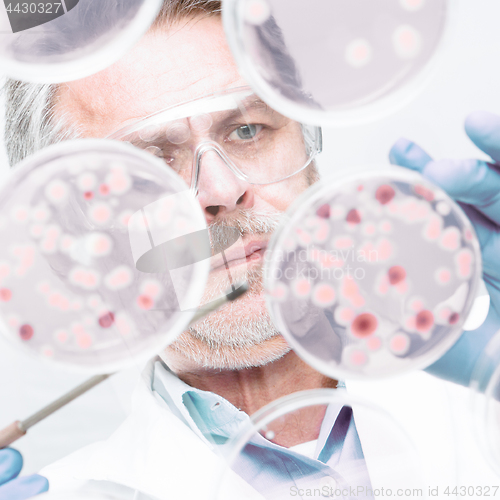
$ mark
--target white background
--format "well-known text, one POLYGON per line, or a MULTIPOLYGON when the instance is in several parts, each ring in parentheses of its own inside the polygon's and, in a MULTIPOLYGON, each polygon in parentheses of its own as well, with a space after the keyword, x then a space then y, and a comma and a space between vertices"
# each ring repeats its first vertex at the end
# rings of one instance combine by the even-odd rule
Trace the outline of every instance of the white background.
MULTIPOLYGON (((370 164, 386 164, 388 151, 395 140, 403 135, 421 144, 433 157, 473 157, 482 156, 466 137, 463 128, 464 119, 469 112, 479 109, 500 113, 500 0, 462 0, 457 36, 448 59, 426 90, 414 101, 396 114, 372 124, 346 129, 324 129, 324 152, 318 163, 323 173, 370 164)), ((140 369, 135 368, 115 377, 30 431, 29 435, 15 445, 25 454, 26 472, 35 472, 42 466, 86 444, 109 434, 124 417, 128 406, 129 394, 140 369)), ((22 419, 82 381, 85 377, 50 368, 33 359, 27 359, 0 340, 0 428, 16 419, 22 419)), ((469 428, 467 436, 456 435, 464 454, 476 453, 469 428)), ((3 153, 0 157, 1 173, 5 173, 8 168, 3 153)), ((456 421, 461 423, 465 407, 455 413, 456 421)), ((478 470, 484 466, 478 463, 478 470)))

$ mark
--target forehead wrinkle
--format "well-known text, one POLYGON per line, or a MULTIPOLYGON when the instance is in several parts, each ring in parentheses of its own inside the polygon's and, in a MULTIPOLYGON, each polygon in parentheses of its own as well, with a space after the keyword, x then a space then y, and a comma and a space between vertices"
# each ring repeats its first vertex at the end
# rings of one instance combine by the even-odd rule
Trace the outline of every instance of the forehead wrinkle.
MULTIPOLYGON (((141 89, 136 83, 116 67, 117 71, 104 71, 81 80, 64 84, 59 87, 56 100, 56 114, 68 112, 74 116, 78 116, 78 121, 85 124, 87 129, 101 128, 112 116, 121 117, 124 107, 133 110, 138 101, 131 88, 141 89)), ((141 79, 146 78, 142 74, 141 79)))
POLYGON ((96 75, 60 86, 56 101, 55 115, 65 114, 81 125, 85 135, 99 137, 108 135, 129 120, 138 119, 180 102, 233 86, 237 82, 242 82, 224 37, 220 19, 201 19, 194 23, 184 23, 172 32, 165 31, 150 33, 120 61, 96 75))

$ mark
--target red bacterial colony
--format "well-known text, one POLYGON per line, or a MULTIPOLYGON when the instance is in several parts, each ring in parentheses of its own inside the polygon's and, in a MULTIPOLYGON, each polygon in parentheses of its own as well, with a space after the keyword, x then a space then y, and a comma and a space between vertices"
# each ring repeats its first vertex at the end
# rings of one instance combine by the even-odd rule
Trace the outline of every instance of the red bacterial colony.
POLYGON ((93 193, 90 191, 88 191, 84 193, 84 196, 83 194, 85 200, 91 200, 93 197, 93 193))
POLYGON ((449 322, 449 324, 454 324, 458 322, 459 318, 459 314, 455 312, 450 315, 448 320, 449 322))
POLYGON ((415 193, 419 195, 428 201, 433 201, 434 199, 434 193, 429 189, 425 187, 420 185, 416 185, 414 188, 415 193))
POLYGON ((354 320, 351 325, 351 330, 353 334, 357 337, 362 338, 366 337, 374 333, 378 326, 378 322, 376 318, 373 314, 369 313, 364 313, 357 316, 354 320))
POLYGON ((382 185, 377 188, 377 189, 375 193, 375 198, 383 205, 384 205, 390 202, 394 197, 396 193, 395 192, 394 188, 393 188, 389 185, 382 185))
POLYGON ((421 310, 416 316, 415 325, 417 330, 425 332, 429 330, 433 326, 434 322, 434 317, 431 311, 425 310, 421 310))
POLYGON ((12 297, 12 293, 10 289, 5 288, 1 288, 0 291, 0 300, 4 302, 6 302, 10 301, 12 297))
POLYGON ((401 266, 392 266, 388 271, 388 278, 391 285, 395 285, 399 283, 405 279, 406 277, 406 273, 405 269, 401 266))
POLYGON ((110 191, 109 185, 103 184, 99 187, 99 193, 102 195, 108 195, 110 191))
POLYGON ((327 219, 330 217, 330 205, 326 203, 327 204, 324 204, 317 209, 316 214, 319 217, 327 219))
POLYGON ((348 213, 346 217, 346 221, 349 223, 355 224, 359 224, 361 221, 361 217, 357 209, 351 209, 348 213))
POLYGON ((30 340, 33 336, 34 332, 33 327, 27 324, 23 324, 19 329, 19 334, 22 340, 26 341, 30 340))
POLYGON ((98 321, 99 325, 103 328, 107 328, 111 327, 115 320, 114 315, 112 312, 108 312, 100 317, 98 321))

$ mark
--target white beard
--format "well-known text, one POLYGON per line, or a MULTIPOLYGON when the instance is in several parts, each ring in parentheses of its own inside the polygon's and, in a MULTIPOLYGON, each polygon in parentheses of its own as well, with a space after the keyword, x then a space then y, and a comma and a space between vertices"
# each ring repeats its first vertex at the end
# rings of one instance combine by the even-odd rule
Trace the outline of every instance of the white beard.
MULTIPOLYGON (((261 344, 281 335, 273 323, 263 301, 262 266, 253 266, 252 270, 244 268, 239 273, 231 270, 233 281, 237 283, 247 281, 249 285, 249 291, 241 298, 235 302, 230 303, 201 321, 184 333, 169 347, 169 351, 175 351, 201 367, 216 369, 240 369, 267 364, 285 355, 290 349, 284 341, 272 348, 261 344), (257 355, 255 346, 261 346, 257 355)), ((224 227, 237 227, 242 236, 254 234, 270 236, 280 223, 284 214, 280 212, 268 213, 257 213, 252 209, 240 211, 237 218, 226 219, 211 226, 210 231, 213 247, 223 246, 225 237, 224 227)), ((226 292, 227 280, 211 276, 208 281, 202 303, 208 302, 226 292)), ((166 359, 168 365, 168 350, 166 359)))

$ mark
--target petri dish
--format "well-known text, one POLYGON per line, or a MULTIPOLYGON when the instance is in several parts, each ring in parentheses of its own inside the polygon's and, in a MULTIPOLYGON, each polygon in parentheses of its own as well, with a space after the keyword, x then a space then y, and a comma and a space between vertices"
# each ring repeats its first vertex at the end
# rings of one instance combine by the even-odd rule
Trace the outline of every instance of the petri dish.
POLYGON ((59 83, 86 77, 104 69, 116 61, 130 49, 148 29, 153 22, 162 4, 162 0, 124 0, 109 2, 98 0, 5 0, 0 6, 0 65, 2 73, 12 78, 39 83, 59 83))
POLYGON ((343 389, 320 389, 295 393, 275 401, 260 410, 241 424, 236 437, 224 444, 222 454, 226 458, 215 483, 213 499, 230 498, 230 493, 238 491, 238 498, 280 500, 294 496, 303 497, 312 496, 349 499, 354 498, 380 496, 382 489, 387 496, 401 488, 410 492, 422 488, 424 472, 419 455, 408 435, 388 413, 351 395, 343 389))
POLYGON ((300 0, 226 0, 223 6, 223 18, 227 39, 242 74, 260 97, 276 110, 300 122, 325 126, 339 126, 354 125, 381 118, 407 103, 419 93, 442 62, 453 35, 457 7, 456 2, 446 0, 310 0, 306 9, 300 0))
POLYGON ((50 492, 40 495, 40 499, 47 500, 134 500, 160 500, 155 497, 144 494, 137 490, 126 487, 115 483, 102 481, 90 481, 91 486, 86 486, 77 490, 50 492))
POLYGON ((118 496, 109 494, 102 494, 83 492, 66 491, 62 492, 55 492, 57 493, 50 492, 40 495, 40 498, 44 500, 125 500, 126 497, 122 496, 118 496))
POLYGON ((481 356, 476 363, 471 378, 470 385, 472 392, 470 409, 475 438, 484 457, 495 472, 500 475, 500 331, 494 335, 485 348, 481 356))
POLYGON ((147 360, 175 339, 189 323, 201 298, 209 269, 210 245, 204 216, 199 205, 183 181, 160 160, 129 145, 107 140, 84 139, 56 144, 28 158, 13 169, 0 191, 0 238, 4 243, 0 250, 0 332, 16 346, 47 361, 87 373, 109 373, 147 360))
POLYGON ((444 354, 459 337, 474 301, 481 274, 481 259, 479 247, 472 225, 461 209, 441 190, 416 173, 393 168, 328 179, 310 188, 289 208, 290 219, 272 237, 264 272, 264 284, 268 308, 276 326, 299 356, 316 369, 334 378, 368 378, 391 375, 427 366, 444 354))

